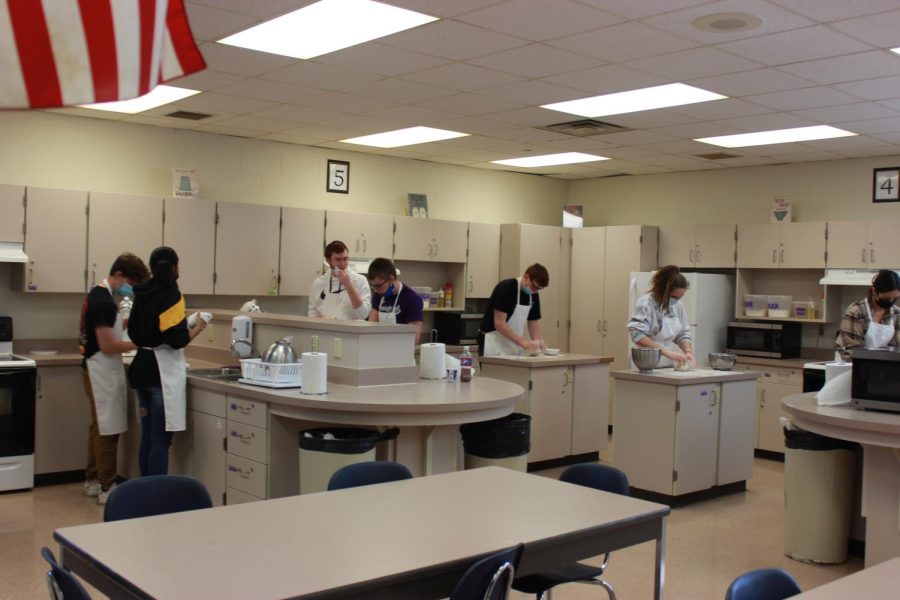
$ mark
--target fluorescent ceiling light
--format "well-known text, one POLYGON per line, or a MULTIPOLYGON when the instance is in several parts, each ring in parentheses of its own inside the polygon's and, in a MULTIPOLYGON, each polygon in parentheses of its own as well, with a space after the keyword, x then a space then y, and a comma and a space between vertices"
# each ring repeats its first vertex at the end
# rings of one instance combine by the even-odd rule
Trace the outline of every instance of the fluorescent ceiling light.
POLYGON ((543 105, 543 108, 591 118, 601 116, 621 114, 696 103, 728 98, 722 95, 680 83, 674 83, 647 88, 543 105))
POLYGON ((892 48, 891 51, 897 54, 900 54, 900 47, 896 47, 898 48, 892 48))
POLYGON ((823 125, 740 134, 699 138, 694 141, 730 148, 775 144, 854 136, 859 134, 828 126, 823 125))
POLYGON ((132 114, 138 113, 200 93, 200 91, 163 85, 158 85, 150 92, 140 97, 129 100, 80 105, 80 107, 108 111, 132 114))
POLYGON ((308 6, 260 24, 220 40, 219 43, 302 59, 312 58, 435 21, 436 17, 368 0, 322 0, 308 6))
POLYGON ((468 136, 470 134, 427 127, 418 126, 409 128, 352 138, 341 140, 340 142, 385 148, 392 148, 468 136))
POLYGON ((492 161, 492 163, 510 166, 523 167, 537 167, 579 163, 607 160, 610 158, 578 152, 568 152, 553 154, 492 161))

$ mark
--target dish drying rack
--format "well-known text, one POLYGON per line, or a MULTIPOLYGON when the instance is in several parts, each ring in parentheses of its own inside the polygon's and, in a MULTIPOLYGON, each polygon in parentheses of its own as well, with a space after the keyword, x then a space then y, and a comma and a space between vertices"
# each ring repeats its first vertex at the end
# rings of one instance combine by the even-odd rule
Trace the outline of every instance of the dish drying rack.
POLYGON ((301 363, 264 363, 260 358, 240 359, 242 377, 238 382, 274 388, 282 388, 301 387, 301 363))

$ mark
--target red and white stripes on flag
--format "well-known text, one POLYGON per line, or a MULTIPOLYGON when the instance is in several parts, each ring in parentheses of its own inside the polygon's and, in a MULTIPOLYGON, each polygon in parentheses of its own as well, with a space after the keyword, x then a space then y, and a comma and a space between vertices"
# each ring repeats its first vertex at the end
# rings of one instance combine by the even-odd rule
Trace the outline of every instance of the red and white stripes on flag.
POLYGON ((0 108, 47 108, 132 99, 146 94, 157 85, 204 69, 206 65, 193 39, 182 0, 0 0, 0 108))

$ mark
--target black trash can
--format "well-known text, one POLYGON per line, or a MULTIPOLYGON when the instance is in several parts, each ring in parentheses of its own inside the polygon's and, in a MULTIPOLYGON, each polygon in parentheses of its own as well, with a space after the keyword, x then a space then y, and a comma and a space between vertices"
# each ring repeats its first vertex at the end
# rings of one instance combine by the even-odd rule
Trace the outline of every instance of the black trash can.
POLYGON ((395 439, 399 433, 399 429, 393 428, 380 432, 376 430, 357 428, 330 427, 303 430, 299 432, 299 460, 300 494, 325 491, 332 475, 340 468, 350 464, 375 460, 375 445, 380 442, 395 439))
POLYGON ((504 417, 488 421, 466 424, 460 426, 465 454, 465 469, 472 469, 487 466, 500 466, 524 472, 527 472, 527 459, 530 448, 530 415, 513 413, 504 417))
POLYGON ((836 564, 846 561, 852 513, 856 459, 856 444, 803 430, 784 428, 786 449, 784 473, 785 487, 785 555, 800 561, 825 564, 836 564))

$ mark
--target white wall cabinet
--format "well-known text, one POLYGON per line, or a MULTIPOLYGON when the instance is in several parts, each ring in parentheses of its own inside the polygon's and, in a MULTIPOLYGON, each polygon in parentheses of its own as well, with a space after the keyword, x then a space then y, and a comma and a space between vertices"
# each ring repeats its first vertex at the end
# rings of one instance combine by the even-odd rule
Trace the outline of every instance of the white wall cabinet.
POLYGON ((468 222, 425 219, 411 217, 399 216, 395 218, 394 250, 393 255, 395 260, 405 260, 451 262, 466 262, 468 222))
POLYGON ((158 196, 141 196, 137 195, 91 192, 89 198, 88 233, 88 288, 98 284, 108 275, 110 267, 117 257, 124 252, 130 252, 140 257, 148 266, 150 253, 163 243, 163 198, 158 196), (130 223, 140 223, 137 227, 127 225, 130 223))
POLYGON ((847 268, 870 269, 897 268, 900 264, 900 237, 897 233, 900 229, 900 221, 882 220, 876 221, 837 221, 828 223, 828 267, 833 268, 847 268))
POLYGON ((185 294, 214 294, 216 230, 216 203, 210 200, 202 199, 166 198, 163 234, 164 244, 175 249, 179 256, 179 274, 178 285, 181 292, 185 294))
POLYGON ((219 203, 217 209, 216 261, 215 293, 227 295, 243 294, 260 296, 277 293, 277 282, 280 236, 280 207, 234 203, 219 203))
POLYGON ((707 224, 705 225, 671 226, 663 226, 659 228, 659 265, 675 264, 682 267, 697 268, 731 268, 735 267, 736 249, 736 225, 707 224))
POLYGON ((737 268, 788 268, 801 269, 824 268, 826 255, 826 222, 804 222, 794 223, 738 224, 737 255, 737 268))
POLYGON ((325 244, 338 240, 343 241, 348 247, 351 258, 366 258, 389 257, 393 256, 393 233, 394 217, 386 214, 375 214, 326 211, 325 244))
POLYGON ((60 365, 56 366, 42 366, 37 368, 35 431, 35 474, 54 473, 86 469, 88 431, 91 421, 90 402, 84 390, 81 365, 60 365))
POLYGON ((466 272, 466 282, 465 297, 470 298, 489 298, 494 288, 499 281, 500 231, 500 225, 469 222, 468 253, 466 272))
POLYGON ((22 243, 24 239, 25 209, 25 186, 0 184, 0 213, 4 217, 0 221, 0 242, 22 243))
POLYGON ((29 260, 25 270, 24 291, 45 292, 86 292, 87 205, 88 195, 85 191, 43 188, 27 188, 25 250, 29 260))
POLYGON ((321 210, 285 207, 281 209, 282 224, 280 246, 279 287, 279 295, 307 296, 313 279, 322 274, 324 255, 325 212, 321 210))

